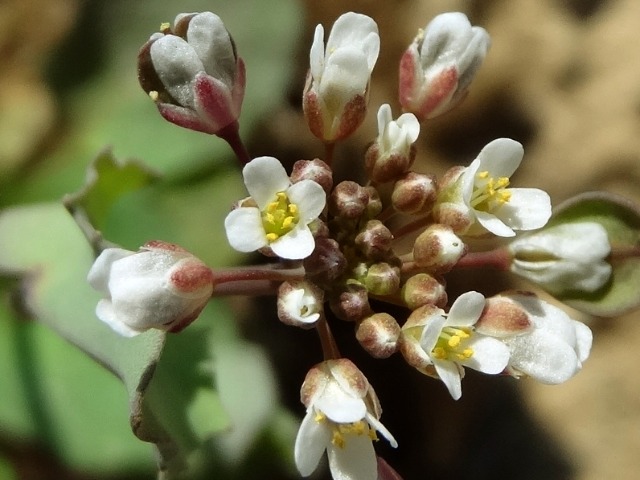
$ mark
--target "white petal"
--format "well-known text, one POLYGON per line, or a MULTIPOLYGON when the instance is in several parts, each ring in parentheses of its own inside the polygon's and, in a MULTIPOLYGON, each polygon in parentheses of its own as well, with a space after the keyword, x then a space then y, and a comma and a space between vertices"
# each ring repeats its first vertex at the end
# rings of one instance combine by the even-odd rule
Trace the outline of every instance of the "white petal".
POLYGON ((313 78, 316 82, 321 80, 324 67, 325 52, 324 45, 324 30, 322 25, 318 24, 315 29, 313 42, 310 51, 310 71, 313 78))
POLYGON ((487 230, 497 236, 504 237, 511 237, 515 236, 515 232, 500 219, 495 215, 491 213, 480 211, 474 209, 473 211, 479 223, 487 230))
POLYGON ((286 192, 290 201, 298 206, 300 221, 307 224, 319 217, 325 207, 326 201, 326 194, 323 188, 316 182, 312 180, 303 180, 292 185, 286 192))
POLYGON ((387 440, 393 448, 397 448, 398 444, 394 437, 384 425, 377 419, 369 413, 367 413, 366 418, 369 424, 387 440))
POLYGON ((103 299, 98 302, 96 309, 96 316, 110 327, 117 333, 125 337, 133 337, 138 335, 143 332, 129 327, 129 326, 119 320, 114 311, 111 301, 103 299))
POLYGON ((494 338, 483 336, 475 333, 470 340, 465 346, 474 350, 473 357, 461 362, 466 366, 487 374, 498 374, 504 371, 509 361, 510 352, 508 347, 500 341, 494 338))
POLYGON ((567 381, 580 369, 581 363, 578 359, 573 348, 559 337, 548 332, 537 329, 529 334, 505 340, 511 351, 511 359, 509 363, 512 367, 528 375, 545 384, 558 384, 567 381))
POLYGON ((166 35, 151 44, 150 51, 151 59, 155 70, 162 83, 174 99, 181 105, 190 108, 194 108, 194 96, 192 84, 197 73, 204 71, 204 65, 191 45, 181 38, 174 35, 166 35))
POLYGON ((505 177, 509 178, 518 168, 522 160, 524 153, 523 146, 518 142, 508 138, 500 138, 491 142, 485 146, 477 157, 480 161, 479 171, 488 171, 492 177, 505 177))
POLYGON ((326 49, 328 56, 337 51, 345 47, 350 46, 362 51, 365 55, 368 72, 370 76, 378 56, 380 44, 377 25, 374 20, 365 15, 352 12, 347 12, 339 17, 334 24, 330 33, 326 49))
POLYGON ((377 462, 375 452, 370 438, 365 435, 360 435, 356 436, 350 435, 345 437, 345 447, 341 448, 329 445, 327 450, 331 474, 334 480, 377 480, 377 462))
POLYGON ((457 12, 447 12, 439 15, 433 18, 425 28, 425 35, 421 52, 421 63, 425 68, 435 63, 442 64, 453 62, 466 47, 471 37, 471 25, 467 18, 463 13, 457 12))
POLYGON ((423 330, 420 341, 420 345, 429 357, 436 344, 446 320, 445 316, 435 315, 430 318, 423 330))
POLYGON ((276 193, 286 191, 290 184, 289 177, 281 163, 275 157, 263 156, 251 160, 243 169, 243 174, 244 182, 250 195, 254 200, 261 211, 270 203, 274 201, 276 197, 276 193))
POLYGON ((480 317, 485 305, 485 298, 481 293, 474 291, 469 291, 459 296, 452 305, 450 309, 444 326, 468 327, 474 325, 480 317))
POLYGON ((296 439, 294 449, 294 456, 296 465, 300 473, 304 477, 309 476, 316 469, 321 457, 331 440, 331 431, 325 423, 319 423, 314 420, 315 414, 312 408, 310 408, 301 423, 296 439))
POLYGON ((104 294, 109 294, 108 283, 111 272, 111 269, 114 262, 134 254, 134 252, 118 248, 107 248, 97 257, 88 273, 87 281, 94 289, 104 294))
POLYGON ((242 252, 252 252, 267 245, 266 235, 263 227, 260 212, 256 207, 242 207, 231 211, 225 219, 225 228, 228 241, 232 248, 242 252))
POLYGON ((203 63, 206 73, 221 80, 230 88, 233 84, 236 67, 236 61, 230 37, 220 17, 210 12, 203 12, 196 15, 190 20, 187 32, 187 40, 203 63))
POLYGON ((420 130, 420 124, 418 120, 414 114, 410 113, 403 113, 395 122, 401 127, 402 131, 406 134, 408 139, 411 144, 415 142, 419 136, 420 130))
POLYGON ((585 325, 578 321, 574 321, 575 330, 576 336, 576 353, 580 362, 584 362, 589 356, 592 344, 593 336, 592 331, 585 325))
POLYGON ((315 240, 308 226, 300 224, 291 231, 269 244, 274 253, 281 258, 294 260, 307 258, 312 253, 315 247, 315 240))
POLYGON ((370 76, 364 54, 356 48, 345 47, 333 53, 326 61, 322 79, 317 93, 327 105, 327 109, 336 116, 340 116, 342 108, 357 95, 363 95, 369 82, 370 76))
POLYGON ((551 215, 551 201, 548 194, 542 190, 531 188, 515 188, 507 190, 512 194, 509 201, 493 212, 502 222, 516 230, 531 230, 543 227, 547 222, 551 215))
POLYGON ((436 371, 448 390, 454 400, 461 398, 461 382, 460 367, 453 362, 447 361, 435 361, 434 364, 436 371))

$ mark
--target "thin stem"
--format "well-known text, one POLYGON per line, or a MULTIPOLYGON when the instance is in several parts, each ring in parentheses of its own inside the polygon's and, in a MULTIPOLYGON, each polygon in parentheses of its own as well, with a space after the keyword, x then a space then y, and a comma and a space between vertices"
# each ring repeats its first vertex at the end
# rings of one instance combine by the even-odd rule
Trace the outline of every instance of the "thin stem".
POLYGON ((77 206, 73 195, 67 195, 62 199, 63 204, 78 226, 92 248, 96 257, 105 249, 110 248, 118 247, 118 245, 105 239, 100 231, 96 230, 92 224, 84 208, 77 206))
POLYGON ((251 159, 249 154, 239 134, 239 125, 237 121, 235 121, 219 131, 216 135, 225 140, 230 146, 234 152, 241 166, 246 165, 251 159))
POLYGON ((392 230, 392 235, 393 233, 395 240, 402 237, 419 229, 428 225, 430 221, 430 217, 426 216, 392 230))
POLYGON ((468 253, 461 258, 455 266, 454 269, 463 268, 482 268, 491 267, 503 271, 508 271, 510 268, 512 258, 507 248, 498 248, 493 250, 481 252, 472 252, 468 253))
POLYGON ((325 152, 325 158, 323 159, 326 164, 331 167, 333 159, 335 147, 335 142, 326 142, 325 144, 324 142, 325 152))
POLYGON ((263 280, 274 282, 280 282, 290 280, 300 280, 304 279, 305 271, 303 267, 298 267, 289 269, 275 268, 279 264, 273 264, 265 266, 259 267, 254 266, 248 267, 240 267, 221 270, 215 269, 213 272, 215 285, 232 282, 258 281, 263 280))
POLYGON ((631 246, 629 247, 612 247, 611 251, 608 257, 609 261, 623 260, 627 258, 640 257, 640 246, 631 246))
POLYGON ((280 284, 280 282, 276 282, 264 280, 246 281, 229 282, 217 285, 215 285, 212 297, 231 296, 265 296, 276 295, 280 284))
POLYGON ((316 330, 319 336, 323 352, 324 360, 339 359, 341 356, 329 325, 323 313, 321 313, 320 317, 316 324, 316 330))

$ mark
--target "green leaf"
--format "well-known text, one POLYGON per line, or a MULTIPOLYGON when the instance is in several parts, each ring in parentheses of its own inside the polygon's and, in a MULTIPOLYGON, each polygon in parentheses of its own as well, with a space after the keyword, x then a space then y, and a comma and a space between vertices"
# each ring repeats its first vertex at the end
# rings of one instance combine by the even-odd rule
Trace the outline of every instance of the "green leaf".
POLYGON ((558 206, 547 226, 550 227, 558 224, 584 222, 594 222, 603 226, 607 232, 612 249, 611 262, 613 269, 610 281, 597 291, 591 293, 581 292, 566 292, 557 296, 558 299, 579 310, 593 315, 609 317, 623 314, 640 306, 640 233, 640 209, 630 201, 622 197, 604 192, 588 192, 572 198, 558 206))
POLYGON ((82 208, 91 224, 98 229, 103 229, 107 216, 114 203, 123 195, 141 188, 150 184, 158 178, 159 174, 153 172, 142 164, 131 160, 120 162, 114 157, 111 149, 105 149, 92 162, 87 169, 85 184, 79 192, 65 197, 65 205, 75 208, 82 208))
MULTIPOLYGON (((211 329, 204 333, 191 330, 166 342, 167 362, 160 359, 166 339, 165 333, 154 330, 130 339, 121 338, 95 317, 94 308, 100 296, 87 285, 86 274, 93 260, 90 249, 71 218, 60 204, 39 204, 8 209, 0 213, 0 271, 26 279, 23 301, 27 310, 39 320, 108 368, 124 382, 129 399, 131 428, 138 437, 156 444, 159 451, 161 468, 170 473, 178 471, 187 465, 186 456, 204 439, 228 424, 219 402, 213 401, 208 416, 202 414, 202 389, 209 399, 216 399, 211 376, 194 373, 193 369, 211 359, 208 345, 211 329), (197 408, 189 413, 191 403, 197 408)), ((83 466, 113 468, 112 459, 100 457, 100 449, 96 448, 86 439, 74 449, 52 444, 70 464, 83 466)), ((76 386, 86 396, 93 392, 90 378, 81 375, 76 386)), ((207 308, 210 321, 222 315, 213 304, 207 308)), ((86 421, 69 430, 69 437, 77 438, 75 429, 93 424, 86 421)), ((40 398, 46 403, 39 408, 47 411, 46 398, 40 398)), ((67 411, 66 415, 73 421, 74 415, 67 411)), ((74 403, 67 398, 67 408, 74 403)), ((89 397, 81 402, 93 403, 89 397)), ((60 358, 54 365, 67 361, 60 358)), ((57 442, 54 434, 51 442, 57 442)))

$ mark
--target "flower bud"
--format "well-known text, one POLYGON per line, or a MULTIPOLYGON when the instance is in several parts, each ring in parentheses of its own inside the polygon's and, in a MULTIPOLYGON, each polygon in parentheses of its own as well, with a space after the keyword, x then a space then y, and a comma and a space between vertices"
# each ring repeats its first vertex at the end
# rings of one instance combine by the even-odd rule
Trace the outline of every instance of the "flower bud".
POLYGON ((390 315, 386 313, 376 313, 366 318, 359 323, 356 330, 356 337, 358 341, 367 352, 375 358, 387 358, 397 351, 398 340, 401 330, 396 320, 390 315))
POLYGON ((363 215, 369 204, 370 192, 366 189, 355 182, 351 181, 343 181, 335 187, 329 199, 329 208, 331 213, 335 216, 353 220, 359 218, 363 215))
POLYGON ((420 273, 408 278, 403 287, 401 293, 402 299, 409 309, 414 310, 424 305, 434 305, 443 308, 447 303, 448 299, 444 281, 443 279, 438 279, 426 273, 420 273))
POLYGON ((355 239, 355 243, 363 254, 369 259, 374 260, 380 260, 385 258, 390 254, 393 236, 389 229, 379 220, 369 220, 364 228, 358 234, 355 239))
POLYGON ((378 111, 378 137, 368 149, 365 155, 365 167, 372 181, 382 183, 392 181, 406 172, 412 166, 416 153, 414 143, 417 139, 420 131, 419 122, 413 114, 407 113, 400 116, 395 122, 392 118, 391 107, 387 104, 383 104, 378 111))
POLYGON ((170 122, 189 129, 224 137, 227 133, 226 129, 237 130, 237 120, 240 114, 245 88, 245 67, 242 59, 238 57, 231 37, 218 16, 210 12, 181 14, 176 17, 173 30, 167 26, 162 32, 154 34, 141 49, 138 58, 138 75, 140 84, 155 102, 162 116, 170 122))
POLYGON ((466 246, 462 240, 457 236, 453 232, 449 226, 440 224, 433 224, 420 234, 414 243, 413 252, 414 261, 418 266, 426 268, 435 273, 445 273, 451 270, 460 259, 466 252, 466 246))
POLYGON ((332 312, 340 319, 346 321, 358 321, 372 313, 369 303, 367 289, 361 285, 353 283, 347 284, 344 289, 330 298, 329 305, 332 312))
POLYGON ((316 238, 315 248, 309 257, 305 258, 303 264, 308 277, 321 284, 333 282, 343 274, 347 266, 347 261, 340 249, 340 245, 334 239, 323 237, 316 238))
POLYGON ((408 364, 426 374, 438 379, 438 376, 431 360, 421 345, 421 340, 427 320, 442 313, 442 310, 434 305, 427 304, 418 308, 412 312, 405 323, 402 327, 398 345, 400 351, 408 364))
POLYGON ((365 214, 366 218, 370 219, 374 218, 381 213, 382 209, 382 201, 380 195, 378 191, 375 187, 371 186, 364 187, 368 197, 366 210, 365 214))
POLYGON ((380 262, 369 266, 364 280, 364 284, 369 292, 375 295, 392 295, 399 289, 400 283, 400 273, 399 268, 391 265, 385 262, 380 262))
POLYGON ((512 256, 511 271, 539 285, 552 294, 559 294, 569 291, 594 292, 605 284, 611 276, 612 266, 605 261, 611 250, 607 232, 602 225, 592 222, 580 222, 553 226, 522 237, 514 241, 508 246, 512 256))
POLYGON ((414 113, 420 121, 433 118, 453 108, 466 96, 467 90, 476 72, 484 59, 491 42, 486 31, 480 27, 472 27, 465 15, 458 12, 439 14, 417 36, 401 58, 399 77, 399 96, 401 105, 405 111, 414 113))
POLYGON ((214 286, 214 280, 212 270, 190 253, 176 245, 159 241, 145 243, 138 253, 118 248, 106 248, 95 261, 88 274, 88 281, 90 285, 104 295, 96 307, 96 315, 120 335, 130 337, 137 335, 151 328, 172 332, 179 332, 195 320, 210 299, 214 286))
POLYGON ((398 179, 394 185, 391 199, 394 209, 399 212, 411 215, 426 215, 431 211, 435 203, 437 196, 437 190, 436 179, 434 175, 430 175, 411 172, 407 172, 402 178, 398 179))
POLYGON ((283 323, 304 328, 310 328, 314 326, 323 310, 324 294, 322 290, 312 283, 307 281, 295 281, 291 282, 283 282, 279 288, 277 305, 278 317, 283 323))
POLYGON ((334 24, 325 47, 324 42, 324 30, 321 24, 316 27, 313 43, 310 52, 310 67, 303 95, 303 106, 305 117, 310 129, 314 135, 325 142, 334 142, 347 137, 355 131, 363 120, 366 113, 370 77, 379 53, 379 38, 377 25, 372 19, 364 15, 348 12, 339 17, 334 24))
POLYGON ((521 334, 531 330, 533 326, 526 312, 516 303, 507 297, 498 296, 486 299, 485 307, 481 316, 476 325, 476 330, 482 334, 498 338, 503 338, 521 334))
POLYGON ((333 186, 333 173, 330 167, 320 159, 317 158, 313 160, 300 160, 294 163, 291 175, 291 182, 296 183, 305 179, 312 180, 321 185, 327 195, 329 195, 333 186))

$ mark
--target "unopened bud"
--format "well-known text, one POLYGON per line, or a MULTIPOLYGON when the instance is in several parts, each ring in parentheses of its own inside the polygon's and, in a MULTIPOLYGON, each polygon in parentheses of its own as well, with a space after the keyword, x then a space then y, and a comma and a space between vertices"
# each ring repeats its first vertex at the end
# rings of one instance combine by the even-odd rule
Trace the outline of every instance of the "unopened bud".
POLYGON ((347 267, 347 261, 340 249, 340 245, 334 239, 323 237, 316 238, 314 250, 310 256, 304 259, 303 264, 308 277, 319 283, 330 283, 340 277, 347 267))
POLYGON ((369 266, 364 281, 365 286, 369 292, 375 295, 391 295, 398 291, 400 284, 400 273, 399 268, 391 265, 385 262, 380 262, 369 266))
POLYGON ((424 305, 434 305, 442 308, 446 305, 448 299, 444 281, 445 280, 436 278, 426 273, 420 273, 408 278, 402 289, 401 295, 403 300, 409 309, 414 310, 424 305))
POLYGON ((370 193, 366 189, 355 182, 351 181, 343 181, 335 187, 329 198, 329 207, 330 211, 334 216, 349 219, 357 219, 361 217, 369 205, 370 193))
POLYGON ((311 282, 305 281, 299 281, 295 282, 283 282, 279 288, 278 293, 277 309, 279 318, 283 323, 304 328, 310 328, 314 326, 323 310, 324 292, 311 282))
POLYGON ((416 154, 416 150, 413 144, 417 140, 420 130, 419 122, 413 114, 407 113, 402 115, 394 122, 392 118, 391 107, 387 104, 383 104, 378 111, 378 137, 368 149, 365 155, 365 167, 372 181, 382 183, 392 181, 406 172, 412 165, 416 154))
POLYGON ((420 121, 435 117, 453 108, 465 97, 467 90, 489 47, 490 40, 486 31, 480 27, 472 26, 464 14, 457 12, 439 14, 418 35, 402 56, 400 64, 399 85, 400 103, 405 111, 414 113, 420 121))
POLYGON ((391 250, 393 236, 389 229, 379 220, 369 220, 363 230, 359 232, 355 239, 355 243, 363 254, 369 259, 374 260, 380 260, 386 258, 391 250))
POLYGON ((375 358, 387 358, 397 351, 398 344, 398 340, 401 330, 396 320, 390 315, 386 313, 376 313, 366 318, 359 323, 356 330, 356 337, 359 342, 366 351, 375 358))
POLYGON ((429 213, 432 209, 435 203, 437 196, 437 188, 435 176, 413 172, 408 172, 394 184, 391 201, 394 208, 399 212, 412 215, 424 215, 429 213))
POLYGON ((427 228, 424 232, 419 235, 415 242, 413 250, 414 260, 418 266, 426 268, 435 273, 444 273, 450 271, 466 252, 466 246, 462 240, 457 236, 449 226, 440 224, 433 224, 427 228))
POLYGON ((358 284, 348 284, 342 291, 330 298, 329 305, 331 310, 339 319, 347 321, 357 321, 373 313, 369 304, 367 289, 363 286, 358 284))
POLYGON ((399 340, 399 349, 408 364, 425 374, 438 377, 432 362, 420 343, 425 326, 431 317, 444 314, 443 310, 433 305, 428 304, 418 308, 411 313, 401 329, 401 334, 399 340))
POLYGON ((305 179, 312 180, 321 185, 327 195, 329 195, 333 186, 333 173, 330 167, 323 161, 317 158, 313 160, 300 160, 294 163, 290 179, 293 184, 305 179))
POLYGON ((382 203, 379 192, 374 186, 368 186, 364 188, 367 193, 368 197, 366 211, 366 218, 371 219, 376 217, 382 210, 382 203))

